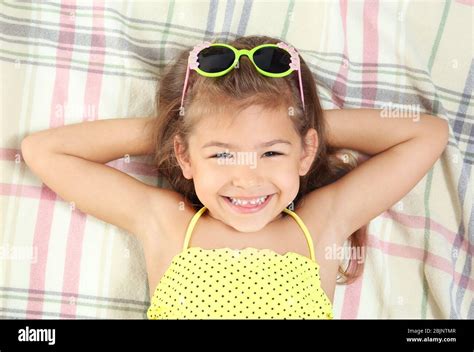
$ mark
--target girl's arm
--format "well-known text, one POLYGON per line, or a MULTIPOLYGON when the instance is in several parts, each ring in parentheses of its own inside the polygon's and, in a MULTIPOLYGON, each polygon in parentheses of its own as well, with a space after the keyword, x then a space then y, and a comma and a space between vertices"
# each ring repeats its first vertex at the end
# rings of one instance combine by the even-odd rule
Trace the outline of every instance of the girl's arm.
POLYGON ((123 118, 83 122, 33 133, 22 140, 21 148, 24 160, 33 172, 50 188, 66 201, 73 202, 75 207, 102 220, 120 227, 140 237, 146 229, 155 228, 152 222, 157 219, 150 206, 151 195, 155 195, 158 188, 145 184, 130 176, 112 167, 103 164, 128 155, 141 155, 153 153, 153 146, 151 124, 153 118, 123 118))
POLYGON ((349 235, 392 206, 407 194, 426 174, 443 152, 447 144, 449 136, 449 128, 447 122, 442 119, 426 114, 420 114, 416 117, 408 118, 396 118, 382 117, 382 110, 372 109, 345 109, 343 110, 325 110, 324 114, 328 127, 329 144, 337 148, 348 148, 372 155, 372 157, 332 184, 328 185, 333 200, 332 207, 334 226, 341 235, 340 241, 344 242, 349 235))

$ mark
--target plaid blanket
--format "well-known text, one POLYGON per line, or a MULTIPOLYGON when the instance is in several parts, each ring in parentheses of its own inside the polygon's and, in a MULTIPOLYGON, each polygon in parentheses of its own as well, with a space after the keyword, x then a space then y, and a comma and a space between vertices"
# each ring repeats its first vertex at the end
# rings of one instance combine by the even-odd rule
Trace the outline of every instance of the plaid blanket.
MULTIPOLYGON (((180 1, 105 2, 101 1, 22 2, 7 0, 0 3, 0 63, 2 82, 2 136, 0 148, 1 166, 0 317, 7 318, 144 318, 149 299, 143 252, 138 242, 123 230, 82 213, 60 198, 31 173, 21 159, 20 144, 23 137, 35 131, 88 120, 152 115, 155 89, 165 65, 183 48, 215 38, 226 41, 242 35, 261 34, 278 37, 294 45, 309 65, 315 77, 324 108, 380 108, 389 103, 419 106, 423 111, 445 118, 451 126, 449 146, 427 175, 397 204, 373 220, 368 227, 369 239, 365 272, 354 284, 337 287, 334 302, 335 318, 474 318, 472 260, 474 236, 473 197, 471 169, 474 161, 474 114, 472 94, 474 76, 472 27, 473 7, 472 1, 344 1, 335 2, 259 1, 200 2, 180 1)), ((130 161, 117 160, 108 164, 147 183, 165 187, 152 171, 149 157, 132 157, 130 161)))

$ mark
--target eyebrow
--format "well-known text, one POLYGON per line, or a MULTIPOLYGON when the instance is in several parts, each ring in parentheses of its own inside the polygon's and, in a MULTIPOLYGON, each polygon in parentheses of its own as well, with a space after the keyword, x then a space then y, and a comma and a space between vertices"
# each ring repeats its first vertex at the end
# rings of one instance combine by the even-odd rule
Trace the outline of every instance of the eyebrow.
MULTIPOLYGON (((211 141, 203 145, 202 149, 209 147, 217 146, 218 147, 232 148, 236 148, 236 146, 232 144, 225 143, 217 141, 211 141)), ((262 143, 256 147, 267 147, 271 146, 275 144, 283 143, 285 144, 292 145, 292 143, 287 140, 281 139, 275 139, 270 141, 262 143)))

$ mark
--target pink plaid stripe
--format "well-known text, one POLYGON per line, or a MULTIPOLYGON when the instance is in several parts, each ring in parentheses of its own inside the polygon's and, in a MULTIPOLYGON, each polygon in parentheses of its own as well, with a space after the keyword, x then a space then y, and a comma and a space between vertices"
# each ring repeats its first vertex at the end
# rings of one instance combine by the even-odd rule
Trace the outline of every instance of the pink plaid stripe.
MULTIPOLYGON (((63 283, 63 292, 71 293, 75 300, 79 289, 80 275, 80 271, 85 224, 87 215, 79 211, 73 211, 68 236, 63 283)), ((94 30, 92 34, 93 42, 90 48, 91 50, 89 62, 97 64, 94 68, 100 71, 100 64, 103 69, 104 61, 104 50, 97 54, 93 52, 98 47, 105 48, 105 43, 103 13, 103 1, 96 1, 93 10, 93 28, 94 30)), ((93 106, 98 108, 92 110, 97 115, 101 92, 103 75, 89 71, 87 75, 84 100, 84 106, 93 106)), ((64 300, 61 306, 61 317, 72 316, 76 314, 76 306, 73 301, 66 303, 64 300)), ((84 116, 83 121, 87 120, 88 116, 84 116)), ((95 121, 98 116, 94 116, 95 121)))
MULTIPOLYGON (((44 193, 51 192, 47 187, 42 187, 36 226, 34 236, 33 243, 38 249, 38 258, 37 263, 32 263, 31 268, 29 289, 45 290, 45 276, 48 254, 48 250, 54 206, 54 202, 44 202, 44 193)), ((68 100, 69 76, 69 69, 61 68, 57 67, 50 110, 50 128, 52 128, 64 125, 64 121, 63 116, 58 116, 54 113, 57 106, 64 105, 68 100)), ((67 5, 71 5, 71 3, 61 3, 60 26, 59 43, 68 42, 74 42, 70 38, 74 36, 74 31, 68 31, 66 26, 75 25, 74 16, 67 15, 71 12, 67 5)), ((30 294, 27 309, 28 312, 43 311, 43 299, 33 299, 30 294)), ((56 52, 56 60, 71 64, 72 51, 63 51, 58 48, 56 52)), ((28 313, 26 317, 30 319, 37 318, 41 318, 28 313)), ((72 5, 76 4, 73 1, 72 5)))
MULTIPOLYGON (((378 18, 378 9, 379 11, 378 1, 368 1, 364 1, 363 42, 363 64, 370 62, 376 64, 378 60, 378 30, 377 26, 378 18)), ((346 287, 341 317, 348 319, 354 319, 357 317, 360 304, 360 300, 362 285, 362 277, 347 287, 346 287)), ((340 2, 341 13, 344 30, 344 55, 348 57, 347 46, 347 1, 344 0, 340 2)), ((348 69, 349 65, 342 65, 339 72, 337 83, 338 86, 333 89, 341 93, 341 97, 346 94, 346 85, 339 81, 340 76, 347 78, 348 69)), ((363 99, 368 100, 373 107, 376 96, 376 88, 363 86, 363 99)), ((377 73, 368 73, 364 71, 363 76, 363 81, 376 81, 377 73)), ((341 107, 344 103, 344 98, 341 98, 341 107)))

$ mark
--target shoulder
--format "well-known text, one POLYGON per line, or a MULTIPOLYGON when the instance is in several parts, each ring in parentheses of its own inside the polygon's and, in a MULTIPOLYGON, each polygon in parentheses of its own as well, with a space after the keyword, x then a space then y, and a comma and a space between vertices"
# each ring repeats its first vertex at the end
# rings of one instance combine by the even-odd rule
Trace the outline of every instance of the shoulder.
POLYGON ((309 230, 315 243, 319 243, 323 242, 328 243, 340 243, 340 238, 344 237, 343 219, 338 219, 334 211, 335 201, 335 187, 331 184, 312 191, 304 196, 296 208, 295 211, 303 221, 309 230))
POLYGON ((156 187, 150 191, 149 198, 149 220, 146 225, 142 227, 142 238, 147 242, 168 242, 175 242, 180 243, 184 238, 185 230, 187 225, 195 212, 193 208, 182 194, 168 189, 156 187))

